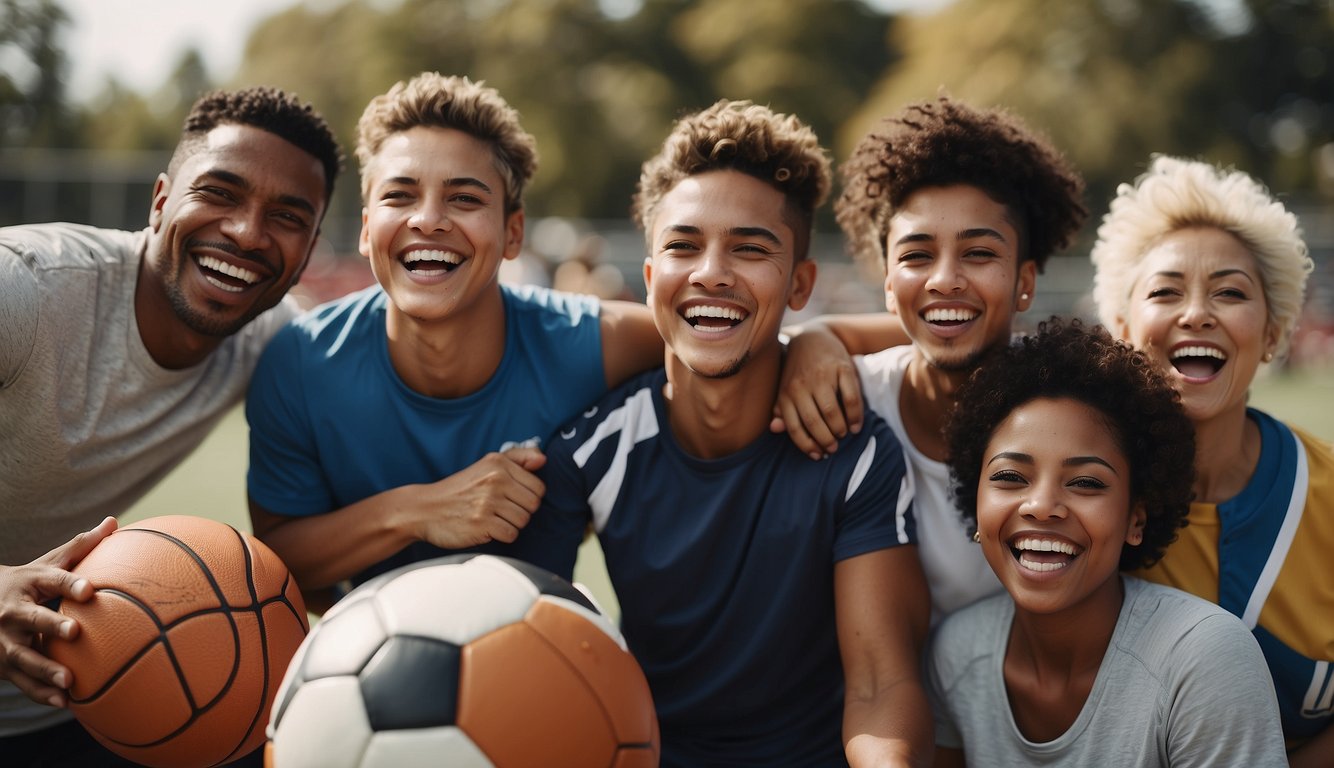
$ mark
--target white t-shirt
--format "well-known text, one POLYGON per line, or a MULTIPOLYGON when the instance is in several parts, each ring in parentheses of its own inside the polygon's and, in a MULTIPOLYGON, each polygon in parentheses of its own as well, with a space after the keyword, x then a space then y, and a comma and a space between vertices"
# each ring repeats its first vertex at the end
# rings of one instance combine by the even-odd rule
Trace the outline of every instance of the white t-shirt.
POLYGON ((855 357, 866 404, 887 422, 903 445, 905 456, 915 487, 914 510, 916 514, 920 556, 931 591, 933 625, 949 613, 980 598, 1001 592, 1002 587, 983 555, 980 546, 972 541, 971 533, 955 503, 950 488, 948 465, 924 455, 913 445, 905 429, 900 409, 900 395, 905 372, 913 353, 912 346, 897 346, 869 355, 855 357))

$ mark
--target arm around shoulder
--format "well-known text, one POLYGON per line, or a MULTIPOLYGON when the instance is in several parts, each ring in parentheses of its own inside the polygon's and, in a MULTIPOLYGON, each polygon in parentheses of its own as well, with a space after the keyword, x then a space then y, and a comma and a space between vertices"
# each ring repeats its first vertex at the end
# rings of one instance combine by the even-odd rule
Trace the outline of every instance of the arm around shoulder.
POLYGON ((654 323, 651 311, 644 305, 633 302, 612 300, 601 302, 600 322, 605 379, 608 387, 619 385, 635 374, 661 366, 664 361, 664 344, 654 323))

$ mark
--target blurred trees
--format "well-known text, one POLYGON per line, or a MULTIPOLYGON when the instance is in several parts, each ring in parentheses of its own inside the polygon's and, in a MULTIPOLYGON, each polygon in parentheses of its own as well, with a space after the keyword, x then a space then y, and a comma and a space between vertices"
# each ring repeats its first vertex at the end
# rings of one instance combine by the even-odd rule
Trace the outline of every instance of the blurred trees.
POLYGON ((58 37, 69 18, 54 0, 0 0, 0 146, 63 146, 78 138, 78 132, 65 97, 64 82, 69 60, 58 44, 58 37))

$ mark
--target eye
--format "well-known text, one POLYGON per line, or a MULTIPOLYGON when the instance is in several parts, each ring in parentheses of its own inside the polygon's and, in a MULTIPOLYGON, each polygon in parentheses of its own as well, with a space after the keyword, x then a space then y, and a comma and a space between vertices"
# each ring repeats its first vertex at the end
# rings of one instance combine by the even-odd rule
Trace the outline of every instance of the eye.
POLYGON ((993 473, 988 477, 988 481, 996 484, 1007 485, 1021 485, 1026 484, 1026 479, 1019 472, 1009 469, 1002 469, 993 473))
POLYGON ((281 210, 274 213, 274 217, 282 222, 286 225, 298 229, 304 229, 309 225, 304 217, 288 210, 281 210))
POLYGON ((988 260, 997 258, 996 252, 992 250, 984 248, 974 248, 969 250, 965 254, 965 258, 977 260, 988 260))
POLYGON ((486 204, 483 199, 473 194, 467 193, 461 193, 451 197, 451 201, 462 204, 476 206, 486 204))
POLYGON ((1109 488, 1108 484, 1095 477, 1087 476, 1080 476, 1071 480, 1066 484, 1070 487, 1085 490, 1103 490, 1109 488))
POLYGON ((923 262, 931 260, 931 254, 922 250, 906 251, 898 255, 897 262, 907 264, 923 262))
POLYGON ((1164 298, 1178 295, 1178 291, 1175 289, 1167 287, 1157 287, 1149 290, 1147 296, 1150 299, 1164 298))
POLYGON ((1216 295, 1223 298, 1238 300, 1245 300, 1249 298, 1248 294, 1240 288, 1225 288, 1218 291, 1216 295))
POLYGON ((230 190, 220 187, 209 185, 204 185, 195 188, 197 192, 211 198, 217 198, 226 201, 233 201, 234 197, 230 190))
POLYGON ((694 244, 688 241, 678 240, 674 241, 670 241, 662 246, 662 251, 678 251, 695 250, 694 244))
POLYGON ((761 255, 766 255, 770 253, 769 249, 761 245, 752 243, 745 243, 737 246, 734 250, 738 252, 761 255))

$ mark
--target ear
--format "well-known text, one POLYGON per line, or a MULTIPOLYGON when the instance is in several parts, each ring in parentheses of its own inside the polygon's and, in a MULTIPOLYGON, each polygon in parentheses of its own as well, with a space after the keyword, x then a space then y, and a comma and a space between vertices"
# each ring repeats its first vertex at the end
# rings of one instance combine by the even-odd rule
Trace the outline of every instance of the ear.
POLYGON ((1129 326, 1124 314, 1118 314, 1115 319, 1110 330, 1115 334, 1118 339, 1129 342, 1130 336, 1129 326))
POLYGON ((1272 361, 1278 349, 1281 332, 1272 321, 1267 323, 1266 334, 1266 342, 1264 352, 1266 358, 1266 362, 1272 361))
POLYGON ((651 308, 652 302, 652 291, 651 287, 652 279, 652 268, 653 266, 652 257, 645 257, 643 263, 642 271, 644 284, 646 295, 646 302, 651 308))
POLYGON ((165 173, 159 173, 153 187, 149 221, 151 229, 155 232, 159 231, 163 222, 165 205, 170 190, 171 180, 165 173))
POLYGON ((787 307, 795 311, 799 311, 805 307, 811 296, 818 272, 818 267, 816 263, 808 258, 804 258, 794 264, 790 285, 790 292, 787 307))
POLYGON ((361 226, 358 245, 358 249, 362 256, 369 260, 371 257, 371 250, 369 233, 367 225, 368 217, 368 210, 363 206, 361 213, 361 226))
POLYGON ((1032 260, 1026 260, 1019 266, 1016 290, 1016 307, 1018 312, 1025 312, 1032 306, 1035 290, 1037 271, 1037 263, 1032 260))
POLYGON ((1146 511, 1142 502, 1136 502, 1131 511, 1131 516, 1126 538, 1126 543, 1135 546, 1140 545, 1143 541, 1144 530, 1146 522, 1146 511))
POLYGON ((885 307, 890 314, 897 316, 898 313, 896 303, 892 291, 892 273, 889 272, 886 264, 886 274, 883 282, 884 298, 885 307))
POLYGON ((521 208, 509 214, 505 223, 506 237, 503 258, 510 260, 517 258, 521 252, 524 240, 525 215, 524 210, 521 208))

